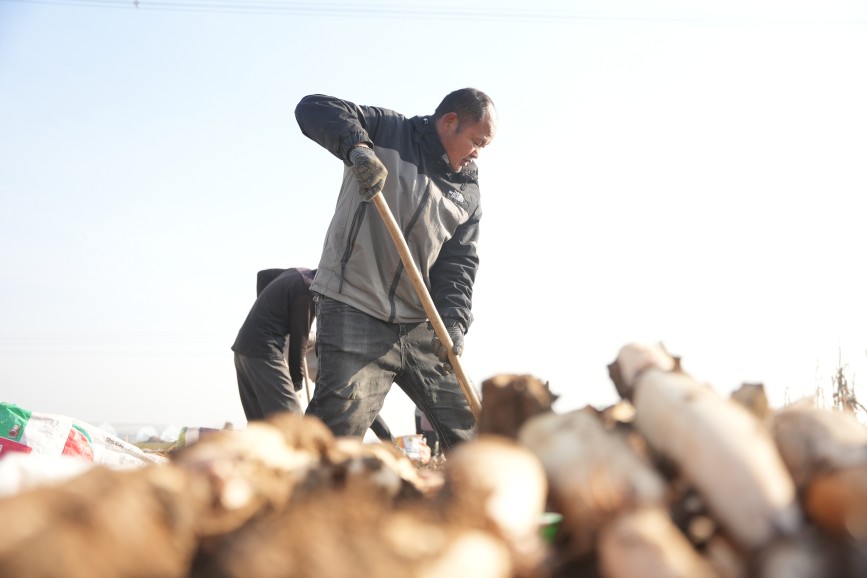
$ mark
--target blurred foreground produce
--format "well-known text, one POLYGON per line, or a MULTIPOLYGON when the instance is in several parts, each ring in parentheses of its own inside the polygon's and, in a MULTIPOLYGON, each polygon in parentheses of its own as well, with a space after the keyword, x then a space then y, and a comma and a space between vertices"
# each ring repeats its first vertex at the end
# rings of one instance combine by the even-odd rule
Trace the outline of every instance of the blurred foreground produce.
POLYGON ((851 414, 800 405, 772 410, 760 385, 746 385, 726 399, 683 371, 678 360, 656 345, 627 344, 608 367, 621 401, 613 406, 558 413, 551 409, 557 397, 545 382, 528 375, 496 375, 483 383, 478 437, 456 448, 434 467, 413 462, 395 445, 334 437, 318 419, 284 415, 249 424, 246 430, 215 430, 170 453, 166 462, 121 469, 95 464, 76 476, 27 488, 0 499, 0 517, 8 523, 0 538, 0 576, 23 578, 337 578, 367 576, 382 578, 627 578, 853 578, 867 575, 867 430, 851 414))

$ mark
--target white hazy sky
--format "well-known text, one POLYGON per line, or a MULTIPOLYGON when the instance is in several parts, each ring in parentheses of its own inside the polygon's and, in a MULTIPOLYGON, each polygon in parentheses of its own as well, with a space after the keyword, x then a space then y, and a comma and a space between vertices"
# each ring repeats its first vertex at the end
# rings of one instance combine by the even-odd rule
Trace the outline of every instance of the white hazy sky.
MULTIPOLYGON (((341 163, 300 133, 292 111, 302 95, 320 92, 413 115, 430 113, 448 91, 470 85, 490 93, 500 113, 499 133, 480 161, 484 212, 473 326, 466 339, 465 369, 476 384, 497 373, 529 373, 550 381, 560 411, 617 401, 606 370, 622 345, 635 340, 661 341, 683 358, 684 369, 726 394, 743 382, 764 382, 774 406, 831 387, 831 375, 841 362, 860 393, 867 376, 867 266, 863 201, 867 188, 867 5, 864 1, 631 1, 441 2, 403 0, 398 3, 184 0, 114 2, 110 0, 0 1, 0 401, 89 421, 215 426, 243 422, 230 346, 255 297, 255 274, 265 267, 315 266, 341 181, 341 163)), ((383 413, 397 435, 412 432, 412 405, 396 387, 383 413)))

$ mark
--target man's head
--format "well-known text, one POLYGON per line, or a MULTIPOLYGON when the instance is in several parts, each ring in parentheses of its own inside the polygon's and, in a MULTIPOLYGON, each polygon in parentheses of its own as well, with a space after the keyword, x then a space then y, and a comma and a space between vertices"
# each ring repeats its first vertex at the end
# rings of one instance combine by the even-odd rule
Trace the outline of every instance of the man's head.
POLYGON ((479 151, 490 143, 495 136, 497 121, 496 109, 490 97, 475 88, 463 88, 455 91, 446 96, 437 108, 434 114, 435 125, 441 142, 445 149, 451 169, 459 172, 472 160, 478 157, 479 151))

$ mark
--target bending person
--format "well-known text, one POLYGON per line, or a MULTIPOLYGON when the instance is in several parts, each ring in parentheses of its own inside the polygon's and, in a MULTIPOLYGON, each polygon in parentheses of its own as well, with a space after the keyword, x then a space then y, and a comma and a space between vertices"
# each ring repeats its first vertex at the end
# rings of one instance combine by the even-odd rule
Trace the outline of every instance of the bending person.
POLYGON ((316 271, 301 267, 282 270, 262 270, 257 277, 257 298, 250 310, 232 346, 241 401, 247 421, 262 419, 271 414, 282 411, 290 411, 299 415, 303 413, 297 394, 304 382, 306 365, 304 355, 307 349, 311 325, 315 317, 315 309, 310 287, 316 271))

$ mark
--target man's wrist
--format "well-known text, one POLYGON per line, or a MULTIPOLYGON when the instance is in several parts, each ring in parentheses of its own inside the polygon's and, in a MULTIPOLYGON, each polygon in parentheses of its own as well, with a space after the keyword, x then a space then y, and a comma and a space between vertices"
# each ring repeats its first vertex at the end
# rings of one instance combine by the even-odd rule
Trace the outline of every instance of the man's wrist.
POLYGON ((350 162, 354 164, 358 158, 367 158, 371 154, 372 150, 366 143, 358 143, 350 148, 347 155, 350 162))

